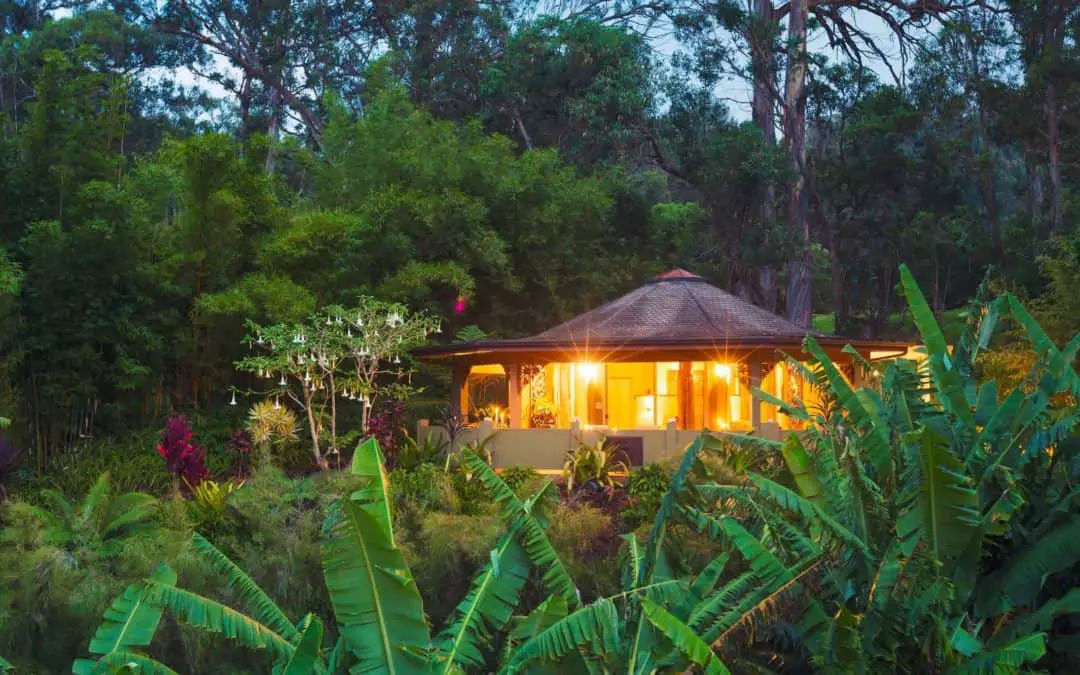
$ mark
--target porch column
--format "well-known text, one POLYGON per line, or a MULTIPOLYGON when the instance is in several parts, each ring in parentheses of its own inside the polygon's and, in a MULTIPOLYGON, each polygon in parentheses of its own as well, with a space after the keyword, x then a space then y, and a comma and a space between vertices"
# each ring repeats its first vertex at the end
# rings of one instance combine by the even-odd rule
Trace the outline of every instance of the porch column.
MULTIPOLYGON (((760 389, 762 383, 761 360, 759 356, 755 353, 748 358, 750 389, 760 389)), ((751 394, 751 423, 754 431, 760 431, 761 419, 760 401, 756 395, 751 394)))
POLYGON ((509 428, 516 429, 522 428, 521 375, 521 368, 520 364, 515 363, 513 364, 504 364, 504 369, 507 375, 508 390, 509 428))
POLYGON ((460 420, 465 420, 468 413, 468 399, 467 380, 471 365, 460 359, 453 359, 449 407, 451 416, 456 417, 460 420))

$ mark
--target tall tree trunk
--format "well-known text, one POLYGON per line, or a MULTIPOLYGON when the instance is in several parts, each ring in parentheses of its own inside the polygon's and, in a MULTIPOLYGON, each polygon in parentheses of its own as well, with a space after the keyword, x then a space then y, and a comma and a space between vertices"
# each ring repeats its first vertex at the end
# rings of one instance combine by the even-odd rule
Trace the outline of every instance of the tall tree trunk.
POLYGON ((268 129, 269 145, 267 152, 265 163, 265 170, 267 174, 274 172, 276 160, 276 150, 279 134, 279 128, 281 108, 281 99, 280 92, 275 88, 270 90, 269 103, 269 118, 268 129))
POLYGON ((784 132, 788 150, 789 168, 791 172, 787 203, 787 218, 790 236, 796 238, 798 245, 788 265, 787 319, 802 328, 809 328, 811 324, 811 245, 806 192, 806 156, 805 137, 806 83, 808 70, 807 33, 808 0, 792 0, 790 5, 788 34, 789 52, 785 85, 784 118, 784 132))
MULTIPOLYGON (((754 19, 750 40, 752 52, 751 61, 754 82, 752 105, 752 119, 760 130, 766 144, 772 148, 776 143, 773 53, 772 45, 773 15, 772 0, 754 0, 754 19)), ((778 293, 775 270, 771 265, 766 265, 757 272, 755 300, 762 307, 770 311, 777 311, 778 293)), ((771 183, 767 188, 761 211, 762 224, 767 227, 772 226, 776 219, 776 187, 771 183)))
POLYGON ((1046 88, 1045 107, 1047 130, 1048 156, 1048 165, 1051 215, 1050 224, 1050 236, 1056 236, 1061 233, 1063 214, 1063 203, 1060 152, 1060 112, 1055 82, 1049 81, 1046 88))

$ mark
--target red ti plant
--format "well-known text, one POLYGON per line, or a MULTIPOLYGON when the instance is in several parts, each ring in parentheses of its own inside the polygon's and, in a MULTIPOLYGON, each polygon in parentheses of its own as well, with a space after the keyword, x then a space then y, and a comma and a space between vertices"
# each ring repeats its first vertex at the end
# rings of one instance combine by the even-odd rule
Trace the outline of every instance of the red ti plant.
POLYGON ((165 461, 170 472, 175 479, 182 479, 187 486, 194 487, 208 477, 209 473, 205 465, 205 452, 193 439, 193 435, 185 415, 171 415, 165 425, 160 442, 155 448, 165 461))

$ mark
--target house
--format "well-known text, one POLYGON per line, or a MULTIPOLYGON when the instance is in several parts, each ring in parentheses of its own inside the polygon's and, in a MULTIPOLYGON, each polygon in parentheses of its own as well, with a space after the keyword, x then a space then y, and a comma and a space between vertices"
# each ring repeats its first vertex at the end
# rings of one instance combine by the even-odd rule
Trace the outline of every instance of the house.
MULTIPOLYGON (((630 293, 533 337, 427 346, 414 353, 422 361, 447 364, 452 370, 451 411, 476 424, 457 436, 456 442, 487 440, 497 467, 527 464, 543 470, 560 468, 567 449, 606 437, 621 444, 634 465, 677 454, 702 430, 731 430, 778 438, 787 430, 799 429, 799 422, 784 415, 777 406, 750 394, 756 388, 784 401, 802 400, 812 407, 815 392, 784 359, 784 354, 803 360, 802 343, 808 332, 776 315, 709 284, 704 278, 678 268, 653 278, 630 293)), ((852 380, 858 379, 854 356, 843 351, 848 344, 867 360, 917 356, 908 342, 853 340, 811 333, 852 380)), ((421 421, 420 436, 447 431, 421 421)))

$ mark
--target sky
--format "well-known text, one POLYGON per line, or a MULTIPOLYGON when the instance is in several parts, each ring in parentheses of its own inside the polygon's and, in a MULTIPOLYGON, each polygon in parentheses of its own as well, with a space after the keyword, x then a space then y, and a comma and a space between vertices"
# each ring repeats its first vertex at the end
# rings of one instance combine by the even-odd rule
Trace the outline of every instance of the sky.
MULTIPOLYGON (((852 16, 852 23, 873 37, 896 71, 901 71, 900 49, 895 37, 881 19, 866 12, 855 11, 852 16)), ((749 83, 735 76, 730 76, 719 83, 715 94, 727 103, 734 119, 739 120, 749 119, 751 90, 749 83)), ((179 70, 166 70, 152 71, 146 75, 152 79, 172 77, 184 87, 197 87, 217 98, 227 99, 230 95, 222 86, 197 75, 184 67, 179 70)), ((837 49, 830 48, 824 31, 818 31, 811 35, 809 47, 811 52, 826 55, 830 61, 839 62, 846 57, 837 49)), ((651 43, 666 62, 679 49, 679 45, 672 35, 658 32, 651 43)), ((888 66, 878 58, 866 60, 866 65, 872 69, 882 82, 891 82, 893 77, 888 66)), ((55 11, 53 17, 60 18, 70 15, 70 10, 63 9, 55 11)), ((224 69, 228 67, 224 59, 218 58, 216 63, 224 69)), ((557 3, 561 0, 539 0, 545 2, 557 3)))

